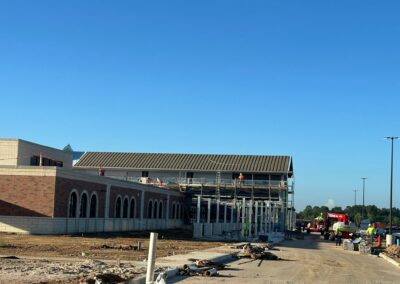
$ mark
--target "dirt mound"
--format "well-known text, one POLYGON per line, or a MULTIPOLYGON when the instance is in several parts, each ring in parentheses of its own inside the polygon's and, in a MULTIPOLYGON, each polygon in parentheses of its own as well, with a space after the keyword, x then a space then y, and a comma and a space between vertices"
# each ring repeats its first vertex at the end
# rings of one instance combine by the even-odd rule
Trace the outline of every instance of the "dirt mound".
POLYGON ((399 247, 396 245, 392 245, 387 248, 386 248, 385 252, 389 255, 393 257, 400 257, 400 247, 399 247))

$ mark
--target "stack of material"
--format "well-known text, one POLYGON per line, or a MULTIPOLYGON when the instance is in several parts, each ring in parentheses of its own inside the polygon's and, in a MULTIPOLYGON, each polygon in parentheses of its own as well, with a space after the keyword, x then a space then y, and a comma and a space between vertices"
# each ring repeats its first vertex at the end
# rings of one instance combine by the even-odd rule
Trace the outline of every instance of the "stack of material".
POLYGON ((372 252, 372 247, 370 243, 364 240, 359 243, 359 250, 361 254, 371 254, 372 252))
POLYGON ((397 258, 399 258, 400 256, 400 247, 396 245, 393 245, 389 246, 389 247, 385 249, 385 253, 392 257, 397 258))
POLYGON ((254 246, 249 243, 244 245, 243 246, 242 251, 237 254, 237 257, 242 258, 260 259, 271 260, 278 260, 279 258, 274 254, 267 251, 266 250, 267 247, 263 246, 254 246))
POLYGON ((218 270, 221 269, 225 268, 225 265, 223 264, 216 263, 206 259, 201 260, 189 259, 191 261, 195 261, 191 264, 183 266, 183 269, 180 269, 179 273, 180 275, 195 276, 199 275, 204 276, 214 276, 218 274, 218 270))
POLYGON ((343 249, 345 250, 354 251, 355 249, 355 247, 352 241, 353 240, 347 239, 345 239, 342 244, 343 249))

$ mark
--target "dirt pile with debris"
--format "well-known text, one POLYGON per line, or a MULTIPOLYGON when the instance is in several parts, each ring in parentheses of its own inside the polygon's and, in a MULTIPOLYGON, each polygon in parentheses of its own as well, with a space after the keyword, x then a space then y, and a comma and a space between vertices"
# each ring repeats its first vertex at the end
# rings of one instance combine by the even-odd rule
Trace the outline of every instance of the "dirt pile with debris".
POLYGON ((400 247, 396 245, 393 245, 389 246, 389 247, 385 249, 385 253, 392 257, 399 258, 400 258, 400 247))
POLYGON ((110 264, 95 260, 73 261, 69 261, 39 260, 11 258, 0 258, 0 283, 81 283, 91 282, 90 280, 100 279, 105 277, 117 279, 124 281, 144 275, 146 270, 145 266, 136 266, 132 264, 124 263, 118 263, 110 264))
POLYGON ((274 254, 266 250, 273 250, 274 248, 267 245, 252 245, 249 243, 247 244, 241 245, 242 250, 237 255, 238 258, 250 258, 256 260, 256 259, 271 260, 278 260, 279 258, 274 254))

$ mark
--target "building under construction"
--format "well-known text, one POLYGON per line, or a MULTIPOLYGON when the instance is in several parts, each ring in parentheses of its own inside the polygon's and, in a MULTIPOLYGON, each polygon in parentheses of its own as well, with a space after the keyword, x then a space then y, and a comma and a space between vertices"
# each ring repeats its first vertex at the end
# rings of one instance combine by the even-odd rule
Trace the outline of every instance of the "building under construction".
POLYGON ((294 185, 293 162, 291 156, 235 155, 171 154, 100 152, 86 152, 76 158, 70 147, 61 150, 18 139, 0 139, 0 231, 39 234, 63 234, 165 229, 188 226, 192 227, 194 238, 206 238, 223 239, 247 237, 251 238, 292 229, 295 221, 294 202, 294 185))
POLYGON ((293 229, 295 220, 294 203, 294 185, 293 162, 291 156, 235 155, 178 154, 121 153, 104 152, 86 152, 74 167, 91 174, 98 174, 118 179, 146 184, 168 189, 178 190, 184 194, 184 208, 183 212, 185 225, 193 225, 193 233, 195 238, 235 238, 241 236, 256 237, 260 235, 267 235, 272 232, 280 232, 293 229))

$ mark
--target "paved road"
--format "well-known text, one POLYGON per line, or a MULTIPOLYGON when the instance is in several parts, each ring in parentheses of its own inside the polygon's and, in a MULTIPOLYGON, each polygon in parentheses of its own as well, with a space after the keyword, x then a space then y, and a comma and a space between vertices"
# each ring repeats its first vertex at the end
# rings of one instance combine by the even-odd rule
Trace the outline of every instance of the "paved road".
POLYGON ((278 261, 264 261, 258 266, 261 261, 256 261, 245 263, 247 260, 243 259, 233 262, 228 270, 220 271, 220 276, 208 278, 202 277, 191 277, 185 279, 181 277, 174 278, 173 283, 238 283, 242 284, 253 283, 375 283, 400 283, 400 269, 387 262, 383 259, 375 256, 361 255, 357 252, 344 251, 341 247, 335 247, 335 243, 322 240, 316 235, 307 236, 305 240, 287 241, 277 248, 281 251, 275 251, 273 252, 284 260, 278 261))

